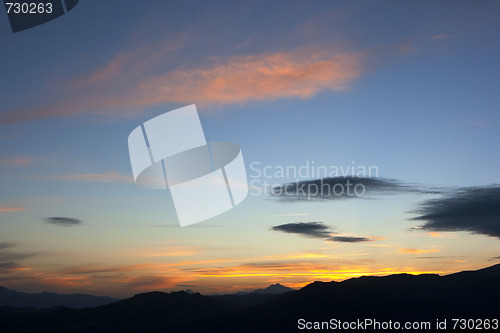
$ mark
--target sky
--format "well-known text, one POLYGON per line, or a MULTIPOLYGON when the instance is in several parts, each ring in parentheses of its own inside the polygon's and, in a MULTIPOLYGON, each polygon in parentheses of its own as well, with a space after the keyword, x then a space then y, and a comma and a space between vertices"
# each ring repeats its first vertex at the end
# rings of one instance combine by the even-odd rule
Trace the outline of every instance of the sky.
POLYGON ((402 2, 398 1, 275 1, 271 2, 84 0, 60 18, 28 30, 12 33, 6 13, 0 14, 0 206, 0 285, 25 292, 85 293, 125 297, 152 290, 170 291, 188 289, 208 294, 253 290, 276 282, 296 289, 314 281, 337 281, 364 275, 448 273, 485 267, 500 262, 499 105, 500 3, 493 1, 402 2), (242 149, 250 193, 240 205, 214 218, 181 228, 169 190, 146 190, 134 184, 127 143, 129 132, 153 117, 190 104, 196 104, 207 141, 235 142, 242 149), (268 193, 270 188, 317 184, 337 185, 348 180, 362 184, 367 193, 352 196, 268 193))

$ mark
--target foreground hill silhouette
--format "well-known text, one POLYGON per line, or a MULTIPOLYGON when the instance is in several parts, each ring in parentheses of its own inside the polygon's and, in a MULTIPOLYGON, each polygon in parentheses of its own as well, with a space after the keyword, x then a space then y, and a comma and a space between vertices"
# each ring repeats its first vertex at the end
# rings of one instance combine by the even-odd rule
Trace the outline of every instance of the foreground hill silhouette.
POLYGON ((263 289, 259 289, 248 292, 238 292, 234 294, 217 295, 213 295, 212 297, 230 302, 231 303, 243 305, 252 305, 260 303, 273 297, 277 295, 289 292, 294 290, 294 289, 286 287, 278 283, 269 286, 263 289))
POLYGON ((155 292, 137 295, 128 299, 100 307, 79 310, 61 309, 30 311, 3 308, 0 312, 0 331, 11 332, 291 332, 298 331, 297 322, 300 318, 310 321, 328 321, 333 318, 345 321, 369 318, 378 320, 407 321, 428 321, 435 325, 436 319, 442 320, 447 319, 450 328, 452 318, 479 319, 500 318, 500 264, 482 270, 461 272, 445 276, 428 274, 418 275, 401 274, 382 277, 361 277, 339 282, 314 282, 299 290, 277 295, 250 306, 232 303, 220 298, 182 292, 168 293, 155 292))

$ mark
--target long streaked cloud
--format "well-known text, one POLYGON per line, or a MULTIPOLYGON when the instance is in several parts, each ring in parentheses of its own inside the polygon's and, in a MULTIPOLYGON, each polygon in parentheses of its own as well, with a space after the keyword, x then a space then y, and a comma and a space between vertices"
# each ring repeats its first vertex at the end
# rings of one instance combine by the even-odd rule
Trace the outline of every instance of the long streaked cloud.
POLYGON ((156 264, 152 264, 146 263, 148 264, 142 264, 122 266, 95 265, 81 265, 76 267, 72 267, 65 270, 62 273, 66 275, 68 274, 87 275, 91 274, 112 273, 120 273, 141 270, 153 269, 158 268, 163 266, 156 264))
POLYGON ((294 278, 305 279, 311 281, 320 279, 325 280, 343 280, 347 278, 371 275, 383 275, 405 273, 412 273, 416 274, 429 273, 442 273, 442 271, 432 272, 419 270, 412 267, 397 267, 386 269, 370 269, 361 264, 346 265, 328 261, 323 263, 291 262, 257 263, 247 263, 239 265, 224 267, 218 267, 200 268, 188 270, 188 274, 198 275, 204 278, 215 277, 219 278, 268 277, 274 277, 278 276, 289 279, 294 278))
POLYGON ((0 242, 0 250, 1 250, 14 247, 16 246, 16 244, 11 242, 0 242))
POLYGON ((0 262, 0 273, 9 273, 19 268, 20 267, 17 263, 13 262, 0 262))
POLYGON ((0 252, 0 262, 5 261, 10 261, 24 259, 32 257, 37 254, 36 253, 32 253, 26 252, 27 253, 21 252, 11 252, 4 251, 0 252))
POLYGON ((28 157, 24 156, 17 156, 13 157, 5 158, 0 158, 0 166, 9 166, 11 167, 16 166, 14 167, 24 166, 32 163, 33 162, 33 158, 28 157))
POLYGON ((435 34, 437 35, 430 36, 429 39, 432 40, 438 40, 452 37, 451 35, 443 34, 435 34))
POLYGON ((50 175, 46 176, 40 176, 40 178, 50 179, 55 180, 64 180, 71 181, 88 182, 111 183, 133 183, 133 178, 130 176, 122 174, 117 171, 108 171, 110 172, 100 173, 78 174, 50 175))
POLYGON ((421 254, 436 253, 440 251, 439 249, 430 249, 426 250, 424 249, 406 248, 400 248, 399 247, 398 252, 402 253, 413 254, 421 254))
POLYGON ((415 193, 437 194, 442 192, 439 189, 404 183, 396 180, 389 179, 349 176, 342 176, 340 177, 322 178, 318 179, 299 181, 272 187, 268 192, 269 196, 285 200, 303 200, 307 201, 324 200, 348 199, 361 198, 376 195, 394 194, 415 193))
POLYGON ((22 211, 26 210, 22 207, 16 206, 0 206, 0 213, 9 212, 13 212, 22 211))
POLYGON ((304 99, 310 98, 319 92, 327 90, 346 90, 348 81, 359 76, 361 71, 360 66, 361 54, 341 53, 332 53, 327 51, 307 50, 297 50, 292 52, 270 53, 254 55, 233 56, 226 58, 214 58, 211 64, 198 68, 185 70, 179 69, 160 76, 144 80, 140 83, 141 99, 137 100, 142 104, 174 102, 184 103, 195 98, 198 104, 232 104, 263 100, 273 100, 282 98, 297 97, 304 99))
POLYGON ((344 255, 334 255, 315 251, 311 252, 277 254, 260 257, 242 258, 224 258, 189 261, 170 261, 166 263, 146 263, 127 265, 88 264, 32 274, 28 268, 19 267, 14 263, 5 263, 4 268, 9 269, 8 274, 0 275, 0 283, 12 288, 42 291, 49 290, 59 292, 92 292, 98 289, 105 290, 107 295, 129 297, 138 290, 143 291, 168 289, 173 290, 182 284, 203 286, 204 292, 224 292, 242 290, 251 285, 264 287, 270 283, 279 282, 286 285, 300 284, 302 286, 310 282, 320 280, 339 280, 366 275, 384 275, 400 273, 443 273, 443 271, 429 271, 415 266, 401 267, 388 267, 372 259, 361 258, 356 254, 357 259, 346 260, 344 255))
POLYGON ((69 90, 66 99, 37 108, 20 107, 0 114, 0 125, 41 118, 66 116, 84 113, 126 116, 143 112, 144 108, 169 103, 212 105, 240 104, 255 101, 266 101, 292 97, 307 99, 323 91, 339 91, 348 89, 350 81, 361 75, 362 52, 344 52, 316 47, 289 51, 207 58, 198 66, 170 68, 166 70, 160 66, 170 51, 162 49, 150 51, 154 56, 138 57, 135 50, 119 54, 104 67, 85 78, 78 78, 64 86, 69 90))
POLYGON ((476 234, 481 234, 490 236, 500 238, 500 185, 492 185, 494 186, 461 188, 443 197, 423 202, 415 212, 419 215, 411 219, 417 221, 421 221, 424 223, 414 229, 439 232, 454 231, 464 231, 476 234))
POLYGON ((165 246, 167 247, 156 248, 144 251, 140 254, 145 257, 174 257, 191 256, 196 255, 201 253, 204 247, 194 246, 165 246))
POLYGON ((45 223, 53 224, 54 225, 66 227, 73 226, 81 225, 83 222, 80 220, 75 218, 63 217, 49 217, 43 219, 45 223))
POLYGON ((371 241, 375 239, 365 237, 351 236, 337 235, 330 227, 326 225, 321 222, 297 222, 293 223, 289 223, 271 227, 271 230, 300 235, 311 238, 317 238, 325 240, 335 242, 353 243, 371 241))
POLYGON ((14 252, 10 249, 17 247, 18 244, 11 242, 0 242, 0 273, 10 273, 16 271, 22 270, 26 269, 18 262, 21 260, 33 257, 38 253, 28 252, 14 252))

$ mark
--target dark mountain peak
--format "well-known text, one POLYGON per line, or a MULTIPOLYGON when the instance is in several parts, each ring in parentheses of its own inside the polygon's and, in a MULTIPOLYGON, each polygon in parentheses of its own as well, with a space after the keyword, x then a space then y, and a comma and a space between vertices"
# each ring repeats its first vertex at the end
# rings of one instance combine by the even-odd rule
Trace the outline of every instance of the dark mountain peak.
POLYGON ((169 294, 164 292, 158 291, 151 291, 153 292, 148 292, 136 294, 130 299, 142 299, 149 298, 153 299, 154 298, 164 297, 169 294))
POLYGON ((294 289, 287 287, 284 286, 278 283, 275 283, 263 289, 258 289, 251 292, 253 294, 280 294, 285 293, 291 291, 295 290, 294 289))
POLYGON ((339 283, 335 281, 323 282, 325 281, 315 281, 311 283, 302 288, 303 289, 308 287, 311 286, 319 287, 320 286, 328 286, 339 283))

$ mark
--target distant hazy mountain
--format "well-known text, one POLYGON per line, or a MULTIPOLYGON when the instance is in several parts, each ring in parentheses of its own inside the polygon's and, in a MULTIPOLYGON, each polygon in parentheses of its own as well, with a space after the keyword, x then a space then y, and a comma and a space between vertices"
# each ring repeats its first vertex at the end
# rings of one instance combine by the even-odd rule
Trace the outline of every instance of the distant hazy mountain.
POLYGON ((273 295, 282 294, 291 291, 295 290, 294 289, 287 287, 284 286, 278 283, 269 286, 263 289, 258 289, 251 292, 249 293, 252 294, 275 294, 273 295))
POLYGON ((254 305, 260 303, 273 297, 276 295, 282 294, 295 290, 284 286, 278 283, 269 286, 263 289, 258 289, 253 291, 247 292, 238 292, 234 294, 218 295, 214 295, 213 297, 227 301, 235 304, 246 305, 254 305))
POLYGON ((196 293, 190 294, 183 291, 169 293, 153 292, 139 294, 130 298, 99 307, 76 310, 65 308, 61 309, 41 310, 29 312, 6 308, 0 308, 0 332, 80 332, 190 332, 183 329, 192 326, 202 327, 204 323, 220 316, 229 316, 242 309, 239 306, 196 293))
MULTIPOLYGON (((254 293, 233 297, 259 297, 264 295, 269 297, 253 305, 242 305, 217 297, 204 296, 197 293, 191 295, 185 292, 167 293, 156 292, 137 295, 131 298, 100 307, 79 310, 61 309, 30 311, 0 308, 0 332, 160 332, 304 332, 298 329, 298 320, 328 322, 333 318, 343 322, 370 319, 395 322, 418 321, 427 321, 435 325, 436 320, 447 320, 449 329, 452 324, 451 318, 480 319, 500 318, 500 264, 488 268, 442 276, 430 274, 417 275, 401 274, 382 277, 361 277, 338 282, 314 282, 299 290, 276 295, 254 293)), ((437 331, 433 325, 432 330, 424 330, 430 332, 437 331)), ((366 328, 363 332, 374 331, 366 328)))
POLYGON ((0 286, 0 306, 8 306, 20 308, 26 307, 37 308, 50 308, 56 306, 61 306, 78 309, 83 308, 100 306, 114 302, 119 300, 109 297, 96 296, 81 294, 61 294, 45 292, 32 294, 11 290, 0 286))

